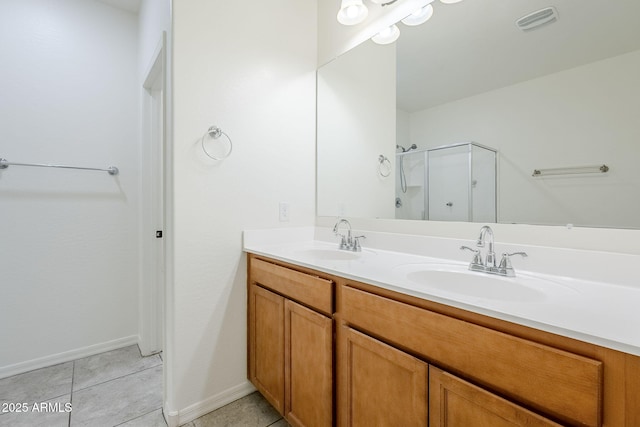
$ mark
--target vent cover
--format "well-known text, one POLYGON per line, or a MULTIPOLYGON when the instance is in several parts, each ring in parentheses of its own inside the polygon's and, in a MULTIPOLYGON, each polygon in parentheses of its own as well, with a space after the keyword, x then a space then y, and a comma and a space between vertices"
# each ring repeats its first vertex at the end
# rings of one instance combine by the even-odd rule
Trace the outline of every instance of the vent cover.
POLYGON ((531 13, 518 19, 516 22, 516 26, 523 31, 528 31, 536 29, 541 27, 541 26, 555 22, 558 18, 558 14, 556 9, 552 6, 545 8, 531 13))

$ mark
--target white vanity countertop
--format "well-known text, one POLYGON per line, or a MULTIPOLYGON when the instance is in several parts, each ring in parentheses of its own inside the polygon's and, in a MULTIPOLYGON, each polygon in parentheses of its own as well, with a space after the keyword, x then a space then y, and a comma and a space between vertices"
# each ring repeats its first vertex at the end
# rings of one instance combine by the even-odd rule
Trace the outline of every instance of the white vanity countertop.
POLYGON ((640 356, 640 282, 636 271, 640 257, 631 255, 565 250, 527 246, 501 245, 496 241, 496 252, 526 250, 529 255, 526 261, 513 258, 517 278, 513 279, 466 271, 472 253, 458 251, 461 244, 472 246, 472 241, 368 232, 359 233, 371 238, 364 241, 362 253, 337 251, 337 242, 329 242, 324 238, 335 239, 326 231, 311 227, 296 229, 258 230, 245 231, 244 244, 245 251, 440 303, 640 356), (488 275, 487 285, 498 284, 498 294, 490 295, 489 286, 485 296, 481 290, 459 293, 446 286, 429 287, 411 279, 410 273, 421 266, 435 264, 471 275, 478 275, 478 286, 484 286, 488 275), (531 291, 514 297, 500 291, 509 289, 509 281, 518 280, 532 283, 531 291), (379 248, 405 246, 408 252, 379 248), (529 262, 533 256, 539 258, 539 263, 529 262), (564 274, 557 274, 563 267, 568 271, 564 274), (607 275, 606 271, 611 269, 616 273, 607 275), (432 256, 435 252, 445 256, 432 256), (372 245, 366 246, 371 239, 372 245))

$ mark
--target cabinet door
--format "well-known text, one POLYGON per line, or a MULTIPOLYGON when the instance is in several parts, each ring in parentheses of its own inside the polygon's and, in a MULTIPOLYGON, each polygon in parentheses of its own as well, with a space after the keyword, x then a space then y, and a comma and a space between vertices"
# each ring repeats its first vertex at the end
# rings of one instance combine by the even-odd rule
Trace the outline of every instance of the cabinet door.
POLYGON ((249 356, 249 378, 254 385, 271 404, 282 414, 284 409, 284 298, 280 296, 255 285, 250 285, 249 290, 249 314, 248 318, 249 340, 248 346, 249 356))
POLYGON ((381 427, 386 426, 423 427, 428 425, 427 390, 427 364, 403 352, 347 327, 343 325, 338 330, 338 411, 339 427, 381 427))
POLYGON ((332 319, 304 307, 290 300, 285 300, 285 416, 292 425, 302 427, 331 427, 333 419, 333 334, 332 319))
POLYGON ((432 366, 429 366, 429 410, 431 427, 511 427, 515 426, 540 427, 560 426, 560 425, 514 404, 491 393, 432 366))

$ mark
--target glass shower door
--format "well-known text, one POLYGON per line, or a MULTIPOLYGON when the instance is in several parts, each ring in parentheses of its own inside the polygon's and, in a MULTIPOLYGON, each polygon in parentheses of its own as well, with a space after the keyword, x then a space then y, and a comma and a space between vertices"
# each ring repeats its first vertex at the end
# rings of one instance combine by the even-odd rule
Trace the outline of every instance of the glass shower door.
POLYGON ((428 192, 427 202, 428 220, 441 221, 496 222, 496 151, 473 143, 462 143, 428 150, 427 184, 428 192))

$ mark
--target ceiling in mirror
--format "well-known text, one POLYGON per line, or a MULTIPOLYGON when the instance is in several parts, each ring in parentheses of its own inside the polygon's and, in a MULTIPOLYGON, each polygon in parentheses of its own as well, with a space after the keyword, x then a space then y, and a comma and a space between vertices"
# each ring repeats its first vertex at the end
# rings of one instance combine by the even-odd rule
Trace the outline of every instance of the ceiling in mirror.
POLYGON ((452 5, 433 1, 434 15, 427 23, 413 27, 399 23, 400 37, 394 44, 382 46, 367 41, 318 70, 317 176, 317 214, 323 216, 466 221, 512 223, 624 228, 640 228, 640 129, 640 26, 635 22, 640 13, 640 1, 555 0, 552 4, 535 0, 466 0, 452 5), (556 19, 534 30, 523 31, 515 24, 518 19, 553 5, 556 19), (387 178, 379 174, 379 158, 389 158, 393 169, 387 178), (486 159, 471 147, 482 147, 495 154, 494 159, 486 159))
POLYGON ((607 2, 591 0, 555 0, 551 2, 557 12, 557 21, 526 32, 515 26, 519 18, 549 6, 549 2, 533 1, 491 0, 476 1, 472 0, 450 5, 433 2, 435 14, 427 23, 415 27, 401 26, 401 35, 397 42, 398 91, 397 95, 398 109, 410 112, 421 110, 596 61, 640 49, 640 26, 637 19, 640 14, 640 0, 626 0, 607 2))

